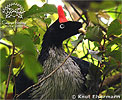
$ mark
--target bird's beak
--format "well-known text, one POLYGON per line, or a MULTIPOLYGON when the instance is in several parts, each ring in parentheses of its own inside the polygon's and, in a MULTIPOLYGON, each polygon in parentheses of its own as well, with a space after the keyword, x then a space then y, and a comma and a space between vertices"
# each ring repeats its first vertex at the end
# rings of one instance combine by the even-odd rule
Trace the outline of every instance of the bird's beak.
POLYGON ((87 34, 86 33, 86 30, 85 30, 82 28, 81 28, 77 31, 83 35, 87 34))

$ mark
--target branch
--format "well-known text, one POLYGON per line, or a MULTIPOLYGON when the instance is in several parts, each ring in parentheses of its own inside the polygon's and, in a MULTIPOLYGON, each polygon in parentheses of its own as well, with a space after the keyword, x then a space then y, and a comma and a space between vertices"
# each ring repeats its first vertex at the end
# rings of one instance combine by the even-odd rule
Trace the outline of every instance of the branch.
MULTIPOLYGON (((4 98, 6 100, 7 98, 7 94, 10 80, 12 71, 13 62, 14 58, 15 46, 13 43, 13 49, 12 53, 11 60, 10 64, 9 69, 8 77, 6 86, 4 98)), ((17 25, 18 19, 17 17, 15 30, 15 32, 13 28, 13 30, 16 35, 17 29, 17 25)))
POLYGON ((98 94, 107 89, 103 86, 107 86, 110 87, 115 85, 121 83, 121 81, 122 73, 118 73, 115 75, 111 76, 107 78, 106 79, 104 74, 103 78, 104 77, 100 85, 100 87, 98 93, 98 94))
POLYGON ((13 60, 14 56, 15 46, 13 44, 13 50, 11 58, 11 60, 10 64, 8 77, 6 87, 4 98, 6 100, 7 96, 7 95, 9 84, 12 71, 13 60))
MULTIPOLYGON (((117 73, 119 74, 116 74, 105 79, 103 83, 102 87, 106 86, 110 87, 115 85, 119 83, 121 83, 121 81, 122 73, 117 73)), ((103 87, 102 91, 105 90, 103 87)))
POLYGON ((36 21, 32 18, 33 21, 45 32, 46 32, 36 21))
POLYGON ((18 95, 17 96, 16 98, 20 97, 22 95, 28 91, 28 90, 37 86, 43 82, 43 81, 47 79, 57 71, 67 60, 71 55, 75 49, 76 49, 80 42, 73 48, 73 49, 65 59, 62 63, 49 74, 37 83, 29 87, 18 95))

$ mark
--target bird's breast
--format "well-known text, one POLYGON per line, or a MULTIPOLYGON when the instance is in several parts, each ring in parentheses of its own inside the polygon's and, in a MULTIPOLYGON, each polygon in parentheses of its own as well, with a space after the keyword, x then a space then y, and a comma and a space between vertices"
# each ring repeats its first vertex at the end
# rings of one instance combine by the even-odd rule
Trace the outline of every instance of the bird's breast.
MULTIPOLYGON (((41 91, 42 97, 41 95, 40 99, 65 99, 70 98, 71 100, 72 95, 79 94, 81 93, 82 84, 84 83, 84 79, 83 75, 82 75, 79 67, 78 66, 73 59, 69 57, 63 65, 53 74, 46 80, 42 83, 40 87, 41 87, 41 91)), ((62 62, 66 59, 67 55, 62 48, 60 49, 54 48, 50 48, 48 54, 49 52, 49 54, 48 58, 44 61, 43 65, 44 69, 44 75, 42 76, 47 76, 49 74, 56 68, 61 65, 62 62)))

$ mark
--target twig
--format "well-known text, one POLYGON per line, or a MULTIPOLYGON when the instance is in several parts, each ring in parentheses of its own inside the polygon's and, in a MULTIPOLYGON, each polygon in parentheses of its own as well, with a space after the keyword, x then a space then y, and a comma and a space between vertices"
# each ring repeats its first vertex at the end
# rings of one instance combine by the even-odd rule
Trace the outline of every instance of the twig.
POLYGON ((30 89, 33 87, 37 86, 43 82, 43 81, 47 79, 57 71, 66 61, 71 55, 76 48, 79 44, 80 42, 72 49, 72 50, 62 63, 49 74, 37 83, 29 87, 18 95, 17 95, 16 99, 17 98, 28 91, 30 89))
POLYGON ((107 29, 102 26, 99 24, 97 24, 103 31, 107 33, 107 29))
POLYGON ((71 6, 74 10, 79 16, 83 21, 84 24, 84 21, 87 25, 88 23, 80 14, 72 4, 70 3, 71 6))
POLYGON ((9 85, 9 83, 12 71, 13 60, 14 56, 15 46, 13 44, 13 52, 12 53, 11 60, 10 64, 8 77, 6 87, 4 99, 6 100, 7 96, 8 89, 9 85))
POLYGON ((69 14, 72 20, 73 20, 73 18, 70 12, 67 7, 66 5, 65 7, 69 14))
POLYGON ((33 18, 32 20, 39 26, 40 26, 41 29, 45 32, 47 32, 36 22, 33 18))
MULTIPOLYGON (((102 88, 104 81, 106 77, 107 73, 104 75, 103 74, 103 79, 101 83, 97 94, 99 95, 100 92, 102 88)), ((101 43, 101 47, 103 48, 100 48, 100 51, 104 51, 105 47, 104 48, 106 40, 106 36, 104 35, 103 39, 104 38, 103 46, 101 43)), ((98 66, 100 63, 100 68, 104 67, 102 66, 104 65, 99 62, 98 66)), ((104 58, 104 54, 102 54, 102 58, 104 58)))
POLYGON ((106 77, 106 75, 103 75, 103 79, 100 85, 99 90, 98 90, 97 94, 98 96, 102 88, 104 81, 106 77))
POLYGON ((33 41, 33 42, 37 41, 37 38, 38 40, 40 36, 40 32, 39 34, 33 41))
POLYGON ((112 11, 103 11, 103 13, 115 13, 122 14, 122 12, 112 11))

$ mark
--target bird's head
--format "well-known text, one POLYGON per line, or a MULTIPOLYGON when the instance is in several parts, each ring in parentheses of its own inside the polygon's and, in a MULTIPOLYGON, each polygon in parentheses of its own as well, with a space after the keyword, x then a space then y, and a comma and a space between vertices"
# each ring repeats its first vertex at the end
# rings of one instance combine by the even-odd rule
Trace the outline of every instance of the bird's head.
POLYGON ((43 42, 44 41, 49 43, 47 44, 52 46, 53 45, 57 46, 61 46, 63 41, 68 38, 79 33, 78 30, 82 27, 82 23, 81 22, 71 21, 67 21, 67 20, 64 13, 62 6, 58 6, 58 14, 59 18, 48 28, 44 36, 43 42))

